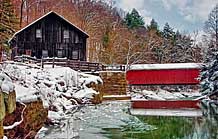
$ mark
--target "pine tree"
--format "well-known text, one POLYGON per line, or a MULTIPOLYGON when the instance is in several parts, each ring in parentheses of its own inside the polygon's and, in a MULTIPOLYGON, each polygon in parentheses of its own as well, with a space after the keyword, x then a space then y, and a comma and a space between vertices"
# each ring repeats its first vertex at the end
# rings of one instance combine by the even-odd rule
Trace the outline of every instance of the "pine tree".
POLYGON ((163 48, 164 47, 169 47, 167 48, 172 47, 174 40, 173 42, 175 35, 175 31, 174 33, 173 28, 170 27, 168 23, 167 22, 164 26, 164 28, 161 34, 162 34, 162 36, 164 40, 163 48))
MULTIPOLYGON (((202 100, 201 105, 203 112, 204 115, 217 115, 218 113, 218 106, 217 101, 213 101, 214 100, 218 100, 218 52, 216 51, 211 50, 210 52, 210 56, 209 54, 207 59, 206 57, 207 63, 204 63, 201 69, 200 80, 201 81, 200 86, 201 87, 200 92, 204 95, 208 96, 206 99, 202 100), (212 99, 212 102, 211 100, 212 99)), ((210 47, 213 48, 215 47, 210 47)))
POLYGON ((205 60, 204 64, 201 69, 200 82, 201 80, 201 91, 199 91, 203 94, 208 95, 214 94, 213 93, 218 91, 218 71, 218 52, 214 50, 214 47, 210 47, 210 50, 208 51, 207 58, 205 58, 205 60))
POLYGON ((18 19, 16 17, 13 5, 12 4, 11 0, 2 0, 0 4, 0 44, 1 48, 8 48, 7 42, 9 38, 13 35, 18 27, 18 19))
POLYGON ((144 26, 145 23, 144 22, 142 17, 141 17, 136 9, 133 9, 131 13, 127 13, 126 17, 124 19, 125 24, 130 28, 133 29, 133 28, 137 28, 143 26, 144 26))
POLYGON ((168 23, 167 22, 164 26, 164 28, 162 34, 163 38, 166 40, 172 40, 173 36, 174 38, 175 32, 172 30, 174 29, 170 27, 168 23))
POLYGON ((158 23, 153 19, 152 19, 149 26, 147 28, 150 30, 158 30, 158 23))
POLYGON ((201 87, 200 91, 203 95, 207 95, 208 97, 201 102, 201 106, 203 110, 203 114, 206 115, 217 115, 218 113, 217 108, 218 106, 216 101, 211 101, 211 99, 214 100, 218 100, 218 3, 216 6, 209 15, 208 21, 206 21, 205 26, 205 32, 209 34, 211 37, 211 41, 207 50, 207 53, 205 58, 204 59, 204 63, 201 69, 200 80, 200 87, 201 87))
POLYGON ((208 20, 205 22, 204 31, 210 35, 211 39, 211 41, 207 50, 207 53, 205 58, 204 59, 204 65, 202 66, 200 79, 201 81, 201 93, 208 95, 210 95, 218 92, 218 70, 218 3, 213 10, 211 12, 208 17, 208 20))

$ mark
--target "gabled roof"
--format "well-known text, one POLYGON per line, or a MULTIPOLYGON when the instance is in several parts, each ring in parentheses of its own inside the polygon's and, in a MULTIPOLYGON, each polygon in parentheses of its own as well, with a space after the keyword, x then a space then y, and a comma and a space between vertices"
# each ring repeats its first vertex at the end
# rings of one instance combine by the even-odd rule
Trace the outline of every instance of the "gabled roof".
POLYGON ((65 18, 57 13, 53 11, 51 11, 46 14, 37 19, 23 28, 16 32, 8 41, 9 42, 18 34, 27 28, 31 26, 37 22, 51 14, 55 14, 56 15, 71 25, 76 28, 81 32, 87 36, 88 37, 90 36, 84 31, 75 25, 65 18))

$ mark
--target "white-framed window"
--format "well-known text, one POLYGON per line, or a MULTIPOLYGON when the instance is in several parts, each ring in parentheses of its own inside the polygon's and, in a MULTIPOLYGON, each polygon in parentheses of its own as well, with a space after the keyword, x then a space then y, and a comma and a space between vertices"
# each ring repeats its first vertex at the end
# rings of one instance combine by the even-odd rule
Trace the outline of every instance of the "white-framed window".
POLYGON ((64 57, 63 56, 63 50, 58 50, 57 52, 57 56, 60 58, 64 57))
POLYGON ((42 50, 42 56, 46 58, 47 56, 48 58, 48 50, 42 50))
POLYGON ((72 59, 77 60, 79 55, 78 50, 74 50, 72 53, 72 59))
POLYGON ((75 36, 75 43, 79 43, 79 37, 77 33, 75 36))
POLYGON ((64 30, 64 39, 69 39, 69 30, 64 30))
POLYGON ((41 29, 36 29, 36 38, 42 38, 42 34, 41 29))

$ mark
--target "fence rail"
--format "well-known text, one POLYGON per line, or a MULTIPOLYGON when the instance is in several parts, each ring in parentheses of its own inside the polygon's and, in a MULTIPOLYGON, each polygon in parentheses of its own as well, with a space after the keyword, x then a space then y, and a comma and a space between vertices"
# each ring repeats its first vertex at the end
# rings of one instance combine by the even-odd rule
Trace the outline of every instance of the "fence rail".
POLYGON ((86 71, 107 71, 105 70, 114 71, 125 71, 125 66, 123 65, 110 66, 101 64, 102 63, 97 63, 84 61, 80 61, 70 60, 66 58, 49 58, 37 59, 33 57, 31 57, 27 55, 21 55, 23 56, 18 56, 13 59, 18 62, 30 63, 34 63, 41 66, 42 67, 44 67, 44 65, 52 65, 52 67, 57 66, 69 67, 75 70, 86 71))

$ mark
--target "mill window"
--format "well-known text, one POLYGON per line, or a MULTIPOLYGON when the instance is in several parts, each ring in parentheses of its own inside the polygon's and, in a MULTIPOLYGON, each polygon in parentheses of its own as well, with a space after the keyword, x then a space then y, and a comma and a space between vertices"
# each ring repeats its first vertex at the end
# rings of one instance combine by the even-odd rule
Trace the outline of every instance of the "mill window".
POLYGON ((42 34, 41 29, 36 29, 36 38, 42 38, 42 34))
POLYGON ((64 39, 69 39, 69 31, 68 30, 64 30, 64 39))

